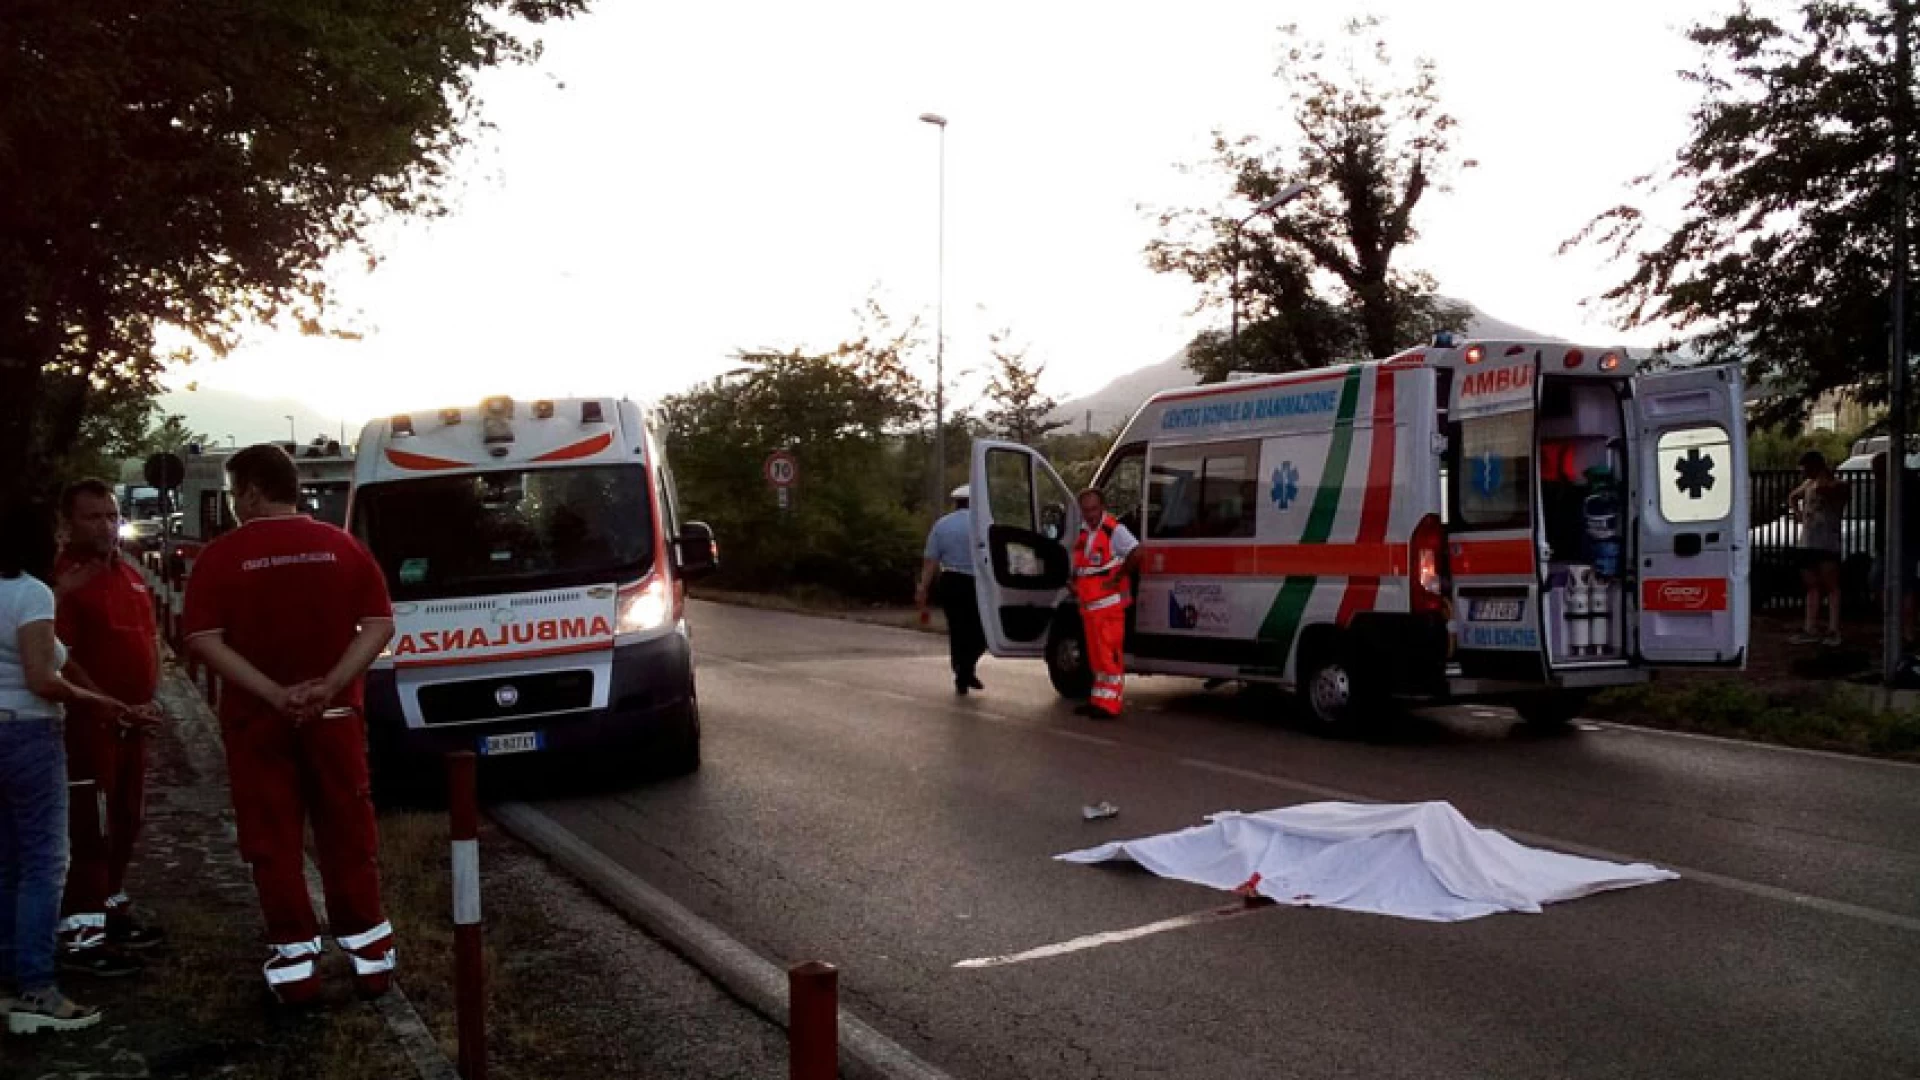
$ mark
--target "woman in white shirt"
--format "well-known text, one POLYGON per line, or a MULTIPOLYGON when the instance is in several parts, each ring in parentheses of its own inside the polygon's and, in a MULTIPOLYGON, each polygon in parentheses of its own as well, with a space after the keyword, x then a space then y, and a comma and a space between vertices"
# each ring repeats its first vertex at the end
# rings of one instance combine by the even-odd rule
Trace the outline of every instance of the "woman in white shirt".
POLYGON ((62 726, 63 704, 88 701, 117 711, 125 706, 61 677, 67 653, 54 634, 54 596, 37 574, 46 575, 54 554, 52 520, 42 509, 22 506, 0 514, 0 981, 12 981, 19 997, 1 999, 10 1033, 23 1034, 46 1030, 75 1030, 99 1023, 100 1012, 68 1000, 54 984, 56 927, 67 866, 68 820, 66 762, 62 726))

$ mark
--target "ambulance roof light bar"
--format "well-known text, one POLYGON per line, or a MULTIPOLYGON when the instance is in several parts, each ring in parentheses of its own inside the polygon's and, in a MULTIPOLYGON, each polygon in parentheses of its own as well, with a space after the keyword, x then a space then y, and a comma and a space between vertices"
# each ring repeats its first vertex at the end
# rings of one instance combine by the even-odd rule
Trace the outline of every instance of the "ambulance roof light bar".
POLYGON ((535 419, 542 420, 551 419, 555 413, 553 401, 544 399, 533 402, 532 412, 535 419))
POLYGON ((396 438, 411 437, 415 434, 411 415, 406 414, 396 414, 389 419, 391 435, 396 438))
POLYGON ((504 457, 508 451, 506 445, 514 440, 511 422, 514 411, 514 404, 511 398, 506 396, 497 396, 485 399, 481 404, 483 439, 493 457, 504 457))
POLYGON ((581 424, 603 424, 605 421, 601 403, 597 400, 587 400, 582 403, 581 424))

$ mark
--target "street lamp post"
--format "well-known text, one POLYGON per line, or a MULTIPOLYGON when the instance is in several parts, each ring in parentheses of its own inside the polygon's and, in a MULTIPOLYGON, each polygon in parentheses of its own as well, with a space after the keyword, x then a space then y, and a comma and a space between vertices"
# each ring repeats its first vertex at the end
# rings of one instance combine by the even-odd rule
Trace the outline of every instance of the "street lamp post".
POLYGON ((1883 677, 1886 688, 1893 688, 1904 654, 1903 591, 1913 567, 1904 563, 1904 524, 1909 422, 1909 374, 1906 335, 1906 312, 1909 250, 1908 193, 1909 140, 1912 121, 1911 0, 1893 0, 1896 96, 1893 109, 1893 178, 1894 210, 1890 296, 1889 444, 1887 457, 1883 562, 1886 577, 1883 593, 1883 677))
POLYGON ((295 417, 289 414, 284 417, 289 423, 289 430, 290 436, 289 440, 290 446, 297 446, 297 439, 295 417))
POLYGON ((936 381, 935 392, 934 465, 931 484, 932 496, 930 504, 937 515, 942 505, 941 490, 944 485, 945 468, 944 391, 944 198, 945 176, 945 137, 948 121, 943 115, 927 111, 919 117, 921 122, 933 125, 939 129, 936 294, 936 381))
POLYGON ((1297 198, 1308 190, 1307 184, 1296 182, 1283 187, 1278 193, 1262 202, 1246 215, 1234 223, 1233 238, 1232 281, 1230 292, 1231 317, 1229 350, 1235 360, 1239 357, 1238 342, 1240 318, 1240 272, 1242 260, 1242 231, 1245 225, 1261 215, 1271 213, 1297 198))

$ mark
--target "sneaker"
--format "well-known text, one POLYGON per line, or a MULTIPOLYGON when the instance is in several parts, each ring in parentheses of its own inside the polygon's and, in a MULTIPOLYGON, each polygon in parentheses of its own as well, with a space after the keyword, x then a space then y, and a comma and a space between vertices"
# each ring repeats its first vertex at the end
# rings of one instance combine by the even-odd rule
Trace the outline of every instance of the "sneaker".
POLYGON ((24 995, 12 1002, 7 1010, 8 1032, 18 1035, 33 1034, 42 1031, 73 1031, 92 1027, 102 1020, 100 1009, 80 1005, 68 999, 55 988, 37 993, 24 995))
POLYGON ((1788 640, 1790 644, 1799 645, 1811 645, 1821 643, 1823 639, 1821 634, 1803 631, 1792 636, 1788 640))
POLYGON ((61 971, 88 975, 99 978, 117 978, 137 975, 144 970, 143 962, 117 948, 104 944, 78 948, 62 946, 58 955, 58 967, 61 971))

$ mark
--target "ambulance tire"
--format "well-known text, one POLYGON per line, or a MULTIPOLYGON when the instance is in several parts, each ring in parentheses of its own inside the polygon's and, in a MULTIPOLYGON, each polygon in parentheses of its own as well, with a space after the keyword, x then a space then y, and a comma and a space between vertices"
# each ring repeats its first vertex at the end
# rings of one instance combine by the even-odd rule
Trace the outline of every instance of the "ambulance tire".
POLYGON ((1349 735, 1361 732, 1375 717, 1375 712, 1382 704, 1379 695, 1367 689, 1370 683, 1343 642, 1329 634, 1302 643, 1299 658, 1301 676, 1296 693, 1307 717, 1314 727, 1329 734, 1349 735))
POLYGON ((1588 704, 1590 696, 1585 690, 1562 690, 1531 695, 1514 703, 1514 708, 1528 728, 1539 731, 1551 731, 1563 729, 1572 723, 1588 704))
POLYGON ((677 728, 660 741, 651 759, 652 771, 659 776, 668 778, 686 776, 697 772, 701 766, 701 729, 698 703, 696 698, 689 700, 684 720, 677 728))
POLYGON ((1046 648, 1046 666, 1051 684, 1060 696, 1069 700, 1085 700, 1092 694, 1093 673, 1089 662, 1084 633, 1076 611, 1064 610, 1056 614, 1046 648))

